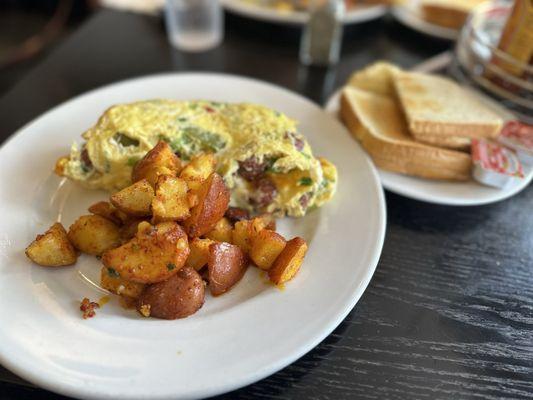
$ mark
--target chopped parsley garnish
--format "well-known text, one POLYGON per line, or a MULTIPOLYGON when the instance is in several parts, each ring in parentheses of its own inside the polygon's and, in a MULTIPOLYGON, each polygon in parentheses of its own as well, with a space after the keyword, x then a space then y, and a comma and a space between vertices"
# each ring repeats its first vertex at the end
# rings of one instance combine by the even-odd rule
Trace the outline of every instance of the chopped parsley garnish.
POLYGON ((113 278, 117 278, 120 277, 120 274, 113 268, 108 267, 107 270, 109 276, 113 278))
POLYGON ((168 263, 167 265, 167 269, 170 271, 174 270, 176 268, 175 264, 171 263, 168 263))
POLYGON ((187 118, 185 117, 179 117, 178 120, 180 122, 186 122, 187 120, 187 118))
POLYGON ((309 177, 303 177, 298 181, 298 185, 301 186, 309 186, 313 185, 313 180, 309 177))

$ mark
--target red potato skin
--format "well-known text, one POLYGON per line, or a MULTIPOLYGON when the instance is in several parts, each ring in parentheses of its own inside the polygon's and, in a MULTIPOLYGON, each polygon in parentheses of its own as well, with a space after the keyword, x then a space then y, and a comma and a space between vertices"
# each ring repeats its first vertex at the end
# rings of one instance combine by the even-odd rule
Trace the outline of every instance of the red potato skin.
POLYGON ((230 194, 221 176, 213 172, 202 186, 198 194, 199 203, 191 209, 191 215, 183 224, 187 232, 190 237, 199 237, 208 233, 224 215, 228 207, 230 199, 230 194))
POLYGON ((144 289, 137 301, 137 309, 141 311, 141 307, 149 306, 150 314, 151 317, 170 320, 184 318, 193 314, 201 308, 204 303, 205 291, 205 285, 199 274, 193 269, 189 267, 183 267, 175 274, 166 280, 161 282, 149 285, 144 289))
POLYGON ((210 292, 214 296, 219 296, 230 290, 243 277, 248 265, 247 259, 243 251, 238 246, 223 242, 218 242, 210 245, 208 259, 208 279, 210 292))

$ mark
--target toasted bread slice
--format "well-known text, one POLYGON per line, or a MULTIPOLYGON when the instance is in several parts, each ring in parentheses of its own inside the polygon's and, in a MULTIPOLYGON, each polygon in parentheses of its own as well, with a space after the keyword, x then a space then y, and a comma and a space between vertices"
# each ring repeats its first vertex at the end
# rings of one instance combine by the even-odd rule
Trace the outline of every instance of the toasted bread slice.
POLYGON ((461 28, 465 22, 470 12, 478 5, 487 0, 421 0, 420 7, 421 17, 426 21, 436 25, 457 30, 461 28))
POLYGON ((504 121, 472 94, 462 88, 450 79, 434 75, 412 72, 405 72, 401 71, 392 75, 397 94, 408 122, 408 126, 411 133, 416 140, 434 145, 452 148, 463 148, 469 146, 471 138, 492 138, 498 135, 504 121))
POLYGON ((394 73, 401 71, 401 69, 387 62, 382 61, 378 61, 366 67, 362 70, 353 73, 347 83, 347 85, 369 92, 385 96, 395 96, 395 90, 392 77, 394 73))
POLYGON ((468 180, 470 176, 471 162, 470 156, 463 152, 435 147, 417 142, 410 136, 399 105, 393 99, 346 86, 341 97, 341 118, 354 136, 358 139, 374 161, 377 166, 386 170, 425 178, 447 180, 468 180))

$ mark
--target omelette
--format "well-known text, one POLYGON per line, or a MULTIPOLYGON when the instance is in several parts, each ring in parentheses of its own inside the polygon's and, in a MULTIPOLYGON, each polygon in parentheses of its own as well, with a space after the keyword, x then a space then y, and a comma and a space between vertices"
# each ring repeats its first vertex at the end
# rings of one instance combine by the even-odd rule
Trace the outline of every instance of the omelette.
POLYGON ((80 146, 73 144, 70 155, 57 160, 56 172, 81 184, 86 187, 117 191, 131 184, 131 173, 134 165, 161 140, 166 141, 177 155, 185 162, 201 152, 211 152, 216 155, 217 169, 231 193, 231 206, 243 208, 253 212, 269 212, 279 216, 285 215, 297 217, 305 215, 308 210, 319 207, 331 199, 335 192, 337 183, 337 172, 335 166, 324 158, 316 158, 304 136, 298 132, 296 122, 283 114, 263 106, 244 103, 225 103, 209 101, 179 101, 158 99, 117 105, 110 108, 100 117, 96 124, 81 135, 86 141, 80 146))

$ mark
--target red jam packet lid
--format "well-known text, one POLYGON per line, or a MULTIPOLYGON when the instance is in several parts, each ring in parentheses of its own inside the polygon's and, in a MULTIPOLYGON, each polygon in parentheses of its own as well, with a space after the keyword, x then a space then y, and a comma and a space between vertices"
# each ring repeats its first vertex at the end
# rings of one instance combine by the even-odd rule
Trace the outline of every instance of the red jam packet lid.
POLYGON ((516 151, 518 157, 521 162, 525 164, 529 164, 533 165, 533 126, 516 121, 509 121, 503 128, 497 140, 504 145, 507 146, 516 151))
POLYGON ((518 121, 510 121, 505 124, 500 134, 502 137, 515 143, 533 152, 533 126, 522 123, 518 121))
POLYGON ((472 157, 474 164, 477 164, 484 169, 491 170, 499 173, 523 178, 524 176, 522 166, 515 153, 511 150, 501 145, 481 139, 472 139, 472 157))

